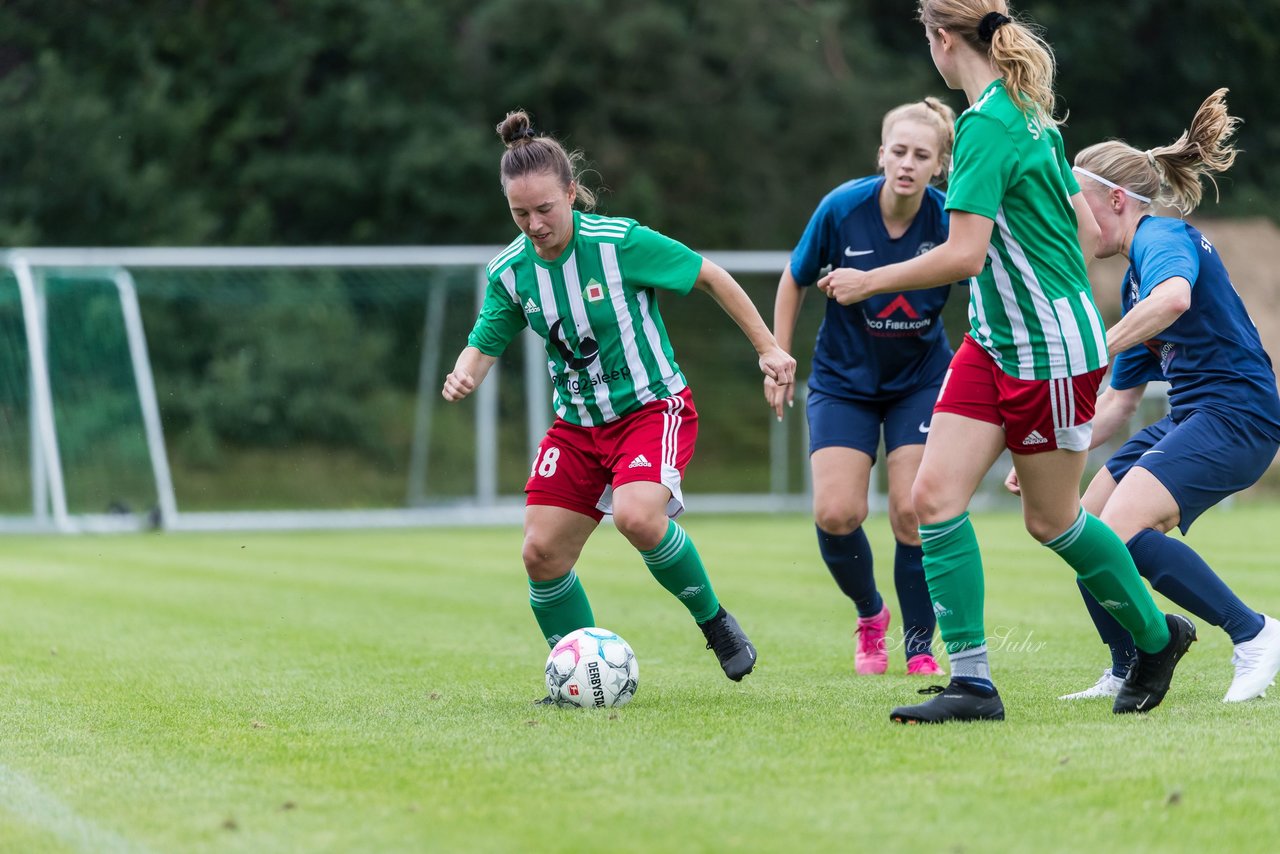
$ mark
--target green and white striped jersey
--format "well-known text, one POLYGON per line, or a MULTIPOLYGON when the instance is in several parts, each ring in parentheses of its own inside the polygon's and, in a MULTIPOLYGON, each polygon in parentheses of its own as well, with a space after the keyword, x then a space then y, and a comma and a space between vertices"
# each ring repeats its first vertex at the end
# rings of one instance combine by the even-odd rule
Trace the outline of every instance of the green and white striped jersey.
POLYGON ((569 423, 590 427, 614 421, 648 403, 679 393, 688 385, 677 364, 657 305, 656 290, 688 294, 702 268, 702 257, 680 243, 628 219, 574 212, 574 236, 560 257, 550 262, 539 257, 523 233, 488 264, 489 284, 484 303, 467 343, 489 356, 499 356, 526 324, 544 340, 557 415, 569 423))
POLYGON ((946 209, 978 214, 994 221, 985 269, 970 283, 969 334, 993 356, 1007 374, 1025 380, 1062 378, 1084 374, 1108 364, 1103 324, 1093 299, 1077 232, 1077 219, 1069 197, 1080 191, 1066 159, 1059 129, 1021 112, 1008 95, 1001 79, 996 79, 957 121, 953 169, 947 191, 946 209))

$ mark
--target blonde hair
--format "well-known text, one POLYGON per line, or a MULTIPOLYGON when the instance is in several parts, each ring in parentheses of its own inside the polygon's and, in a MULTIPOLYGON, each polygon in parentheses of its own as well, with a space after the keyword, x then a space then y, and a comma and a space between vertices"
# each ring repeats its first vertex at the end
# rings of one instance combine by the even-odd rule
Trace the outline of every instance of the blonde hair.
POLYGON ((942 169, 938 179, 943 182, 949 173, 954 139, 955 113, 950 107, 935 97, 930 96, 920 101, 903 104, 891 110, 883 117, 881 139, 882 144, 886 141, 892 128, 897 122, 906 120, 919 122, 933 128, 937 134, 940 164, 942 169))
POLYGON ((929 31, 945 29, 961 38, 976 51, 989 57, 1003 78, 1010 97, 1023 113, 1047 123, 1060 124, 1061 120, 1054 117, 1056 98, 1053 88, 1056 66, 1052 48, 1038 33, 1030 21, 1015 19, 1004 0, 919 0, 918 18, 929 31), (980 33, 980 26, 984 18, 993 12, 1009 18, 993 30, 987 39, 980 33))
POLYGON ((510 180, 528 174, 553 174, 559 178, 562 188, 567 191, 571 183, 577 183, 575 204, 587 210, 593 209, 596 203, 595 194, 581 183, 581 166, 586 156, 580 151, 568 151, 553 137, 538 134, 533 130, 531 118, 524 110, 510 111, 496 127, 496 131, 507 147, 500 164, 500 176, 504 193, 510 180))
POLYGON ((1150 198, 1160 204, 1172 206, 1186 214, 1194 210, 1202 200, 1203 190, 1201 177, 1207 177, 1214 187, 1216 199, 1218 187, 1212 173, 1222 173, 1232 165, 1238 152, 1229 142, 1241 120, 1229 114, 1225 99, 1228 89, 1220 88, 1211 94, 1198 108, 1188 129, 1172 144, 1141 151, 1119 140, 1111 140, 1088 147, 1076 155, 1076 164, 1132 192, 1150 198))

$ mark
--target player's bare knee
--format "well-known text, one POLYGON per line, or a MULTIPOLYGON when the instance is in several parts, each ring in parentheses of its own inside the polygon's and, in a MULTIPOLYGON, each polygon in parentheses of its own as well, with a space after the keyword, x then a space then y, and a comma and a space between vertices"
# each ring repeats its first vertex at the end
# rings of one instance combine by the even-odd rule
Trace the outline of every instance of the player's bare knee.
POLYGON ((913 486, 911 495, 913 508, 918 524, 935 524, 956 517, 965 511, 964 503, 956 504, 945 492, 941 484, 936 484, 924 478, 917 478, 913 486))
POLYGON ((909 544, 915 544, 919 538, 919 522, 915 512, 895 512, 891 510, 890 515, 891 528, 897 542, 909 544))
POLYGON ((644 509, 615 507, 614 523, 619 532, 637 549, 648 550, 655 548, 666 534, 668 527, 668 518, 663 514, 657 514, 644 509))
POLYGON ((1126 543, 1143 530, 1150 528, 1162 533, 1166 533, 1174 527, 1166 520, 1156 520, 1143 516, 1135 516, 1123 510, 1104 508, 1103 513, 1099 514, 1099 519, 1126 543))
POLYGON ((857 505, 839 501, 817 501, 814 508, 814 516, 817 527, 829 534, 841 536, 851 533, 862 525, 867 515, 867 508, 865 504, 857 505))
POLYGON ((1048 543, 1060 536, 1070 528, 1075 521, 1075 516, 1059 518, 1055 517, 1035 514, 1024 515, 1024 524, 1027 531, 1038 543, 1048 543))
POLYGON ((545 542, 535 534, 527 534, 522 547, 522 558, 529 578, 535 581, 548 581, 564 575, 571 568, 571 560, 558 553, 552 544, 545 542))

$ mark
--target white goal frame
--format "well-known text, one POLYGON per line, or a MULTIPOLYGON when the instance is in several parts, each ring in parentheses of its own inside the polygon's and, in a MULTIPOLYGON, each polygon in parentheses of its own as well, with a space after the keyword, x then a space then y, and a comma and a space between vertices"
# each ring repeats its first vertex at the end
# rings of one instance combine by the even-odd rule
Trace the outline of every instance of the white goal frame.
MULTIPOLYGON (((485 267, 502 246, 441 246, 431 247, 198 248, 30 248, 0 252, 19 289, 31 368, 31 515, 0 517, 0 531, 81 533, 140 530, 154 525, 165 531, 319 529, 515 523, 522 519, 522 497, 501 495, 498 489, 498 389, 501 373, 497 365, 476 394, 474 492, 470 497, 445 506, 416 507, 423 495, 433 409, 437 404, 439 379, 448 354, 441 353, 442 287, 428 294, 406 507, 362 510, 310 510, 219 512, 185 512, 179 507, 171 476, 143 323, 131 270, 150 268, 280 268, 468 267, 475 269, 475 296, 478 309, 487 285, 485 267), (52 271, 89 273, 116 284, 158 501, 154 519, 110 514, 71 514, 68 509, 47 356, 48 334, 43 276, 52 271)), ((777 422, 760 403, 760 417, 770 425, 770 472, 768 488, 752 494, 690 494, 689 505, 706 512, 758 512, 807 511, 810 505, 807 462, 801 492, 791 490, 788 427, 793 420, 804 430, 804 417, 777 422)), ((528 333, 521 335, 525 349, 526 434, 531 456, 551 420, 550 388, 539 341, 528 333)), ((732 273, 779 273, 789 261, 788 252, 720 251, 703 254, 732 273)), ((873 509, 883 508, 883 495, 872 496, 873 509)))

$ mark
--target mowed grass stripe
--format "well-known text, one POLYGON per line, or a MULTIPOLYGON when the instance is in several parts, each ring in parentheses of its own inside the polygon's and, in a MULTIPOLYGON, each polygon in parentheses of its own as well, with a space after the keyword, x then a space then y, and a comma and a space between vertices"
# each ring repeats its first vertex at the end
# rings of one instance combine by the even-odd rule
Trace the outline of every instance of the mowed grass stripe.
MULTIPOLYGON (((1219 702, 1230 680, 1230 644, 1219 630, 1204 625, 1167 704, 1150 717, 1115 719, 1104 703, 1060 703, 1055 696, 1091 683, 1108 661, 1088 622, 1069 570, 1025 534, 1016 516, 978 516, 975 524, 987 553, 988 631, 1009 630, 991 660, 1010 715, 1004 725, 931 728, 891 727, 886 712, 929 682, 902 677, 901 652, 891 655, 891 676, 868 679, 851 675, 853 613, 818 560, 810 521, 802 517, 698 518, 682 520, 708 564, 718 592, 760 647, 761 667, 739 686, 724 679, 685 610, 652 580, 639 557, 605 525, 577 564, 600 623, 629 639, 641 661, 641 689, 632 705, 604 714, 534 708, 545 650, 528 609, 517 529, 7 539, 0 565, 0 731, 5 732, 7 766, 77 816, 153 850, 366 851, 655 850, 846 850, 858 839, 890 852, 928 847, 1156 850, 1204 847, 1261 850, 1280 825, 1271 806, 1280 697, 1231 708, 1219 702)), ((1250 602, 1280 610, 1273 506, 1211 513, 1190 539, 1250 602)), ((868 525, 880 562, 879 577, 892 608, 892 541, 883 518, 868 525)), ((64 840, 0 815, 25 850, 68 851, 64 840)))

